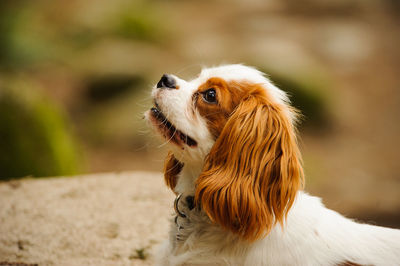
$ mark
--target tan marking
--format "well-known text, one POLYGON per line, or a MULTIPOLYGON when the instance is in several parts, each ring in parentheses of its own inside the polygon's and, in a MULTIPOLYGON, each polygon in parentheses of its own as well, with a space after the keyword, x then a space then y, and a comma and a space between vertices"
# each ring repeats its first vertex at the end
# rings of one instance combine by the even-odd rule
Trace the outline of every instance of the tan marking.
POLYGON ((165 160, 164 167, 164 177, 166 184, 170 189, 174 191, 174 189, 177 183, 178 177, 178 175, 181 171, 183 167, 183 163, 182 163, 175 158, 172 152, 169 152, 165 160))

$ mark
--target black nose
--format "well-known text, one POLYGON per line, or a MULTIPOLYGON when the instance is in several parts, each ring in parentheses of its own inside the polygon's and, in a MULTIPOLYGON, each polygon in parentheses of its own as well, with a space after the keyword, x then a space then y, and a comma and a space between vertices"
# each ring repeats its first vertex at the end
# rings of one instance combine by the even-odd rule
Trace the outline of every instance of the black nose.
POLYGON ((169 88, 171 89, 176 88, 176 82, 174 78, 170 75, 166 74, 165 73, 157 84, 157 88, 169 88))

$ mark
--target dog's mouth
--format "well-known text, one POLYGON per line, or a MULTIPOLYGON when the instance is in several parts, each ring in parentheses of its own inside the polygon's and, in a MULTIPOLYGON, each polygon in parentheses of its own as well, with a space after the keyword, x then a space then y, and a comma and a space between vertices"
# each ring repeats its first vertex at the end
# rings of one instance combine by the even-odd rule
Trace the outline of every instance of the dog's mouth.
POLYGON ((160 132, 167 140, 172 142, 178 145, 178 146, 182 146, 182 144, 185 144, 189 146, 189 147, 193 147, 197 146, 197 142, 192 138, 176 128, 166 117, 162 112, 159 107, 157 103, 155 101, 155 107, 151 108, 150 112, 153 120, 153 122, 158 128, 160 132))

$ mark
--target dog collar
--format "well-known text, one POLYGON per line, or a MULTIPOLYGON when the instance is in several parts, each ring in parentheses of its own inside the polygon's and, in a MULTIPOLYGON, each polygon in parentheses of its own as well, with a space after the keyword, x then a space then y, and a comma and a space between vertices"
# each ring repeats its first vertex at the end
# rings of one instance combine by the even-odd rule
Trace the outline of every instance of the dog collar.
MULTIPOLYGON (((180 217, 185 218, 187 217, 185 213, 179 210, 179 201, 181 200, 182 194, 183 193, 179 194, 178 194, 174 201, 174 207, 175 213, 180 217)), ((194 208, 194 196, 188 196, 185 198, 186 202, 187 205, 190 211, 191 210, 194 208)))

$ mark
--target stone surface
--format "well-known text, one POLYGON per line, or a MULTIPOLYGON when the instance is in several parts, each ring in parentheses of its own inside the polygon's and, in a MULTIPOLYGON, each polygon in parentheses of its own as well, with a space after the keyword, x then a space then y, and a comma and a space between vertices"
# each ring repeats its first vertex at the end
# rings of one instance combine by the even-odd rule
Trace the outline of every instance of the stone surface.
POLYGON ((155 246, 167 238, 168 230, 168 220, 173 214, 172 204, 174 196, 164 185, 161 173, 141 172, 104 174, 70 177, 34 179, 27 179, 0 183, 0 262, 11 262, 36 263, 40 265, 152 265, 155 246))

